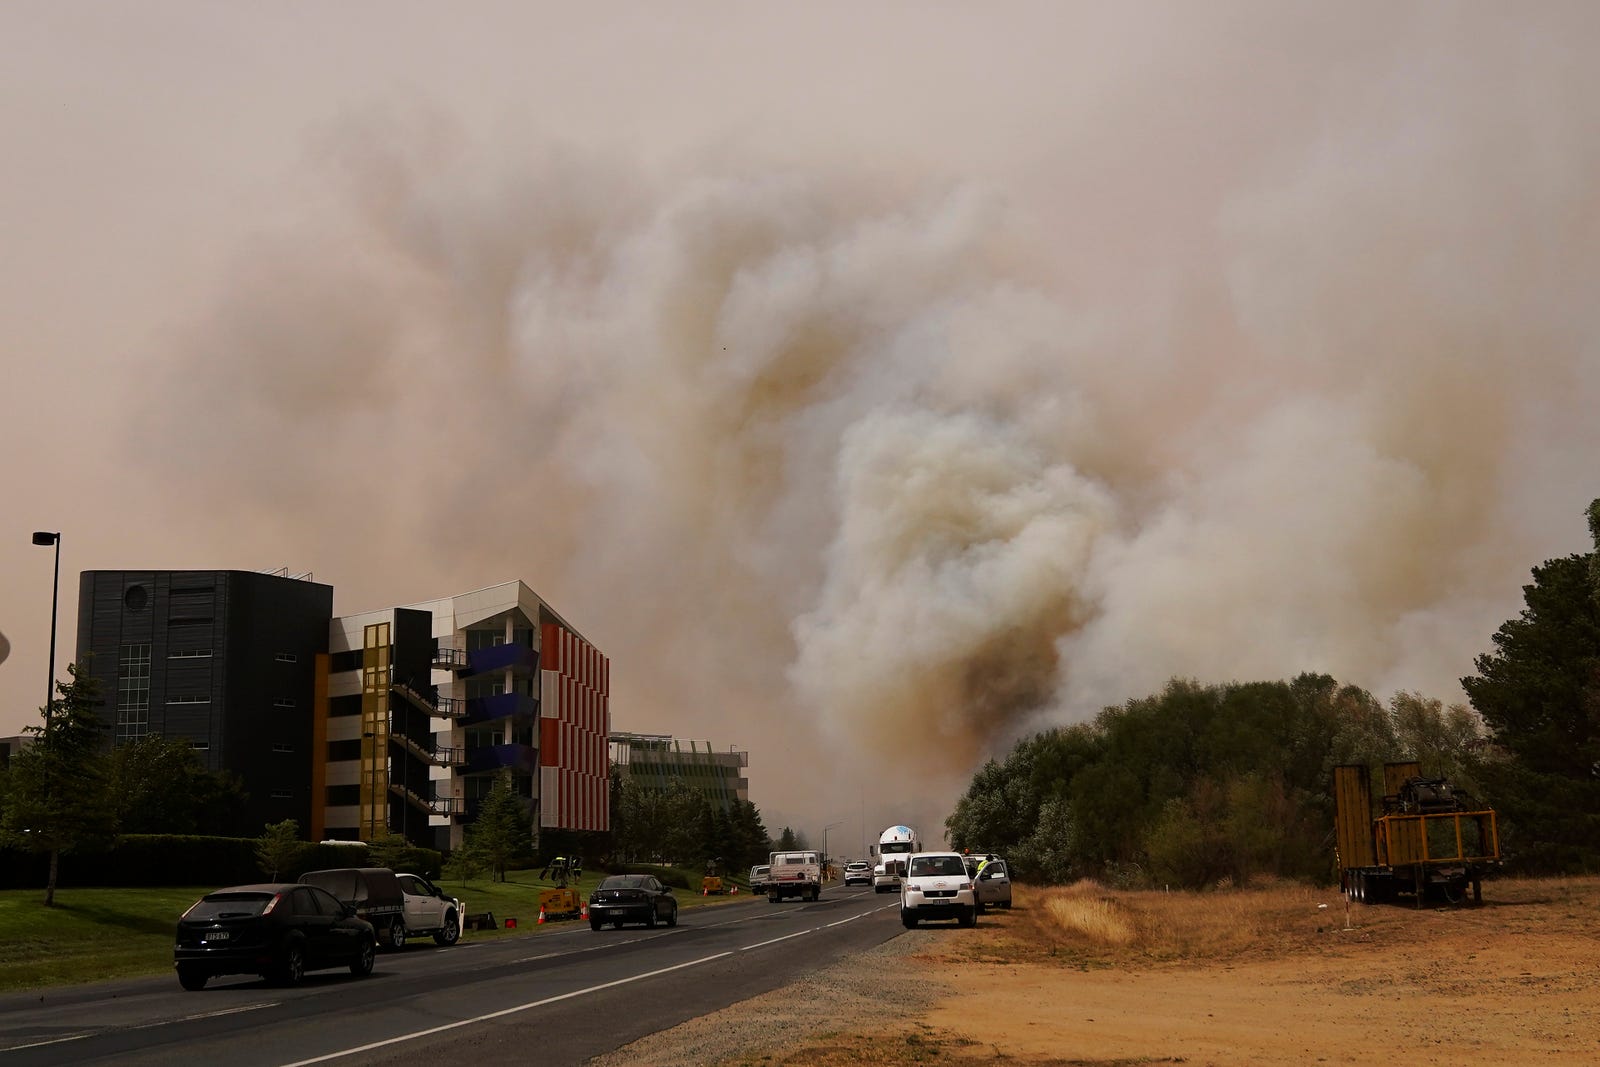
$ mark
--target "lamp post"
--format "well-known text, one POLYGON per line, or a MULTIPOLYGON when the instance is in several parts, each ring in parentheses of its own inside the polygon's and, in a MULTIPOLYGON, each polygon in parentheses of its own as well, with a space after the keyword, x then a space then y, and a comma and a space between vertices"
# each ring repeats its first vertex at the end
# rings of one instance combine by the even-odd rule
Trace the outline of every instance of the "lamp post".
POLYGON ((840 826, 841 822, 837 821, 826 825, 823 829, 823 853, 822 858, 825 871, 828 864, 827 835, 830 829, 840 826))
POLYGON ((56 626, 58 602, 60 552, 61 532, 36 531, 32 535, 32 543, 37 546, 55 546, 55 562, 53 587, 47 687, 47 698, 44 708, 46 726, 50 724, 51 710, 53 705, 54 683, 54 667, 56 652, 56 626))

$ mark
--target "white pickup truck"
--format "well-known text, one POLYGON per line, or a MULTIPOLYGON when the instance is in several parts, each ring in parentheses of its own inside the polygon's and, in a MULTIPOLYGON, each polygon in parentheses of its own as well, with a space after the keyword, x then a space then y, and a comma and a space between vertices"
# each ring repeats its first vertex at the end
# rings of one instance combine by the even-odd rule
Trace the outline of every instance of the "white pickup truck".
POLYGON ((767 890, 769 902, 774 903, 791 896, 814 901, 820 897, 822 871, 819 853, 812 851, 796 851, 792 852, 774 852, 770 854, 770 869, 767 879, 767 890))

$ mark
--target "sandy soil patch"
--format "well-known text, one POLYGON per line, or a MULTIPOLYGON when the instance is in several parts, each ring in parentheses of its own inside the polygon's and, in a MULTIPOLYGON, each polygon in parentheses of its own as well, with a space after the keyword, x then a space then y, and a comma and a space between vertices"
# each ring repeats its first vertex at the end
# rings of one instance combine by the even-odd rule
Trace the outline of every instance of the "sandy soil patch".
POLYGON ((792 986, 645 1039, 595 1062, 606 1067, 639 1064, 835 1065, 865 1063, 993 1063, 1108 1065, 1164 1063, 1276 1066, 1420 1061, 1500 1067, 1519 1064, 1590 1065, 1600 1062, 1600 879, 1488 882, 1483 906, 1475 908, 1352 907, 1347 926, 1343 898, 1300 888, 1206 895, 1112 894, 1091 886, 1018 892, 1016 909, 986 915, 976 930, 921 928, 792 986), (1050 901, 1072 896, 1099 901, 1127 919, 1132 935, 1120 938, 1064 928, 1050 901))

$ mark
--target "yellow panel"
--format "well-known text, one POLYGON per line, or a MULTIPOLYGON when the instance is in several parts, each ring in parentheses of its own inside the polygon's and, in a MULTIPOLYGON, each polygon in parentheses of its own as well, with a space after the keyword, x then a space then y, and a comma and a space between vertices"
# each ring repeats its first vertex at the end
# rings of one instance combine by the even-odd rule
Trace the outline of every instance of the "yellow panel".
POLYGON ((1408 778, 1421 776, 1420 764, 1415 761, 1402 762, 1386 763, 1384 769, 1384 795, 1389 796, 1397 795, 1408 778))
POLYGON ((1336 808, 1336 847, 1338 851, 1339 863, 1342 868, 1371 866, 1375 863, 1372 833, 1370 775, 1365 765, 1343 765, 1334 767, 1334 793, 1336 808))

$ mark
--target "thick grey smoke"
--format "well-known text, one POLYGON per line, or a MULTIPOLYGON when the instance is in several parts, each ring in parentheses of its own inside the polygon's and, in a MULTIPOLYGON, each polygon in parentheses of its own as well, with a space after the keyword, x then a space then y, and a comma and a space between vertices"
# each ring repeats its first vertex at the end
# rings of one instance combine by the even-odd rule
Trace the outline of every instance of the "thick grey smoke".
POLYGON ((1339 38, 1318 53, 1315 26, 1280 30, 1301 61, 1242 71, 1227 61, 1271 54, 1274 39, 1210 41, 1215 68, 1188 56, 1165 91, 1135 82, 1121 99, 1072 98, 1089 74, 1065 70, 1027 109, 1045 146, 979 181, 919 159, 887 167, 758 146, 685 151, 669 166, 544 143, 526 151, 437 124, 354 121, 329 132, 320 206, 248 253, 175 362, 188 424, 222 447, 199 451, 158 412, 142 421, 156 464, 222 513, 210 523, 233 543, 305 545, 349 611, 523 576, 615 658, 618 725, 750 746, 768 804, 796 811, 834 771, 875 766, 874 797, 932 782, 931 818, 978 760, 1037 724, 1081 720, 1180 674, 1208 680, 1279 678, 1314 669, 1378 691, 1419 690, 1448 699, 1509 608, 1530 563, 1531 529, 1566 522, 1578 548, 1600 432, 1599 273, 1600 83, 1558 28, 1446 27, 1414 15, 1383 48, 1339 38))

